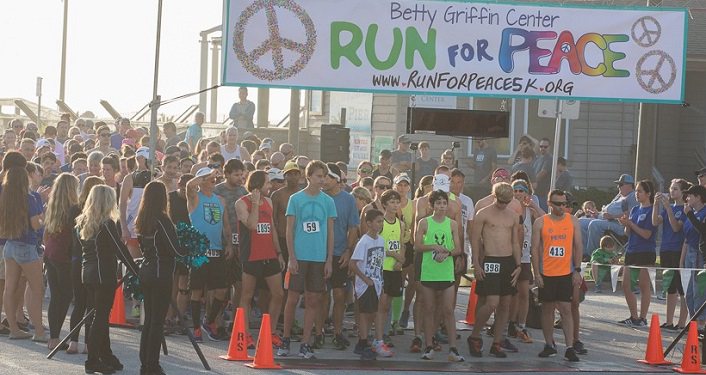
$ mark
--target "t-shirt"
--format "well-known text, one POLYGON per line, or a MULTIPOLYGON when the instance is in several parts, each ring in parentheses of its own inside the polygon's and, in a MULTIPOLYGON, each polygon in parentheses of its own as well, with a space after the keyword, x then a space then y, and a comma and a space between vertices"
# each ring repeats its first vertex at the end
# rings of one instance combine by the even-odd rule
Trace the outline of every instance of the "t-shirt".
MULTIPOLYGON (((684 236, 683 229, 677 232, 674 232, 670 223, 666 210, 662 209, 661 215, 663 219, 662 237, 660 249, 660 252, 681 252, 684 240, 684 236)), ((672 209, 676 220, 684 223, 687 219, 686 215, 683 211, 683 205, 672 204, 672 209)))
POLYGON ((124 137, 119 133, 115 133, 111 135, 110 139, 111 147, 118 150, 122 147, 122 143, 124 139, 124 137))
POLYGON ((395 164, 396 163, 407 162, 411 164, 413 159, 413 154, 410 152, 398 151, 400 150, 396 150, 391 152, 391 163, 395 164))
POLYGON ((337 215, 336 219, 334 221, 334 256, 339 256, 345 251, 348 244, 348 230, 352 227, 357 227, 360 223, 360 219, 358 215, 355 198, 350 194, 344 191, 340 191, 336 196, 331 196, 334 202, 337 215))
POLYGON ((482 149, 478 149, 474 157, 476 167, 474 175, 474 181, 477 183, 483 182, 482 179, 487 176, 492 172, 492 166, 497 163, 497 152, 493 147, 487 146, 482 149))
POLYGON ((295 216, 294 231, 294 253, 297 259, 302 261, 325 262, 327 255, 327 250, 328 218, 337 218, 337 212, 333 199, 322 191, 313 196, 309 195, 304 189, 292 195, 289 200, 286 211, 286 216, 295 216))
POLYGON ((434 170, 438 167, 439 163, 436 159, 432 158, 426 161, 418 157, 415 162, 418 173, 415 177, 417 184, 421 178, 427 175, 434 175, 434 170))
POLYGON ((513 165, 511 169, 511 173, 515 174, 513 173, 520 171, 525 172, 528 176, 531 182, 535 182, 536 180, 536 176, 532 163, 528 163, 518 162, 513 165))
POLYGON ((563 172, 558 175, 555 184, 555 189, 558 189, 563 191, 567 191, 571 192, 573 188, 573 178, 568 170, 563 172))
POLYGON ((656 235, 656 231, 651 219, 653 206, 646 207, 636 206, 631 209, 629 219, 640 228, 650 230, 651 234, 647 240, 634 231, 631 231, 629 237, 626 252, 627 253, 655 252, 656 247, 656 243, 655 239, 656 235))
POLYGON ((549 192, 551 179, 552 167, 553 158, 551 154, 547 153, 547 154, 538 156, 535 160, 533 166, 536 177, 543 170, 547 172, 547 176, 541 179, 536 178, 537 188, 536 186, 535 192, 539 194, 545 195, 549 192))
MULTIPOLYGON (((374 240, 368 234, 364 234, 359 240, 351 257, 351 261, 354 261, 359 270, 367 277, 373 280, 375 289, 378 296, 381 295, 383 283, 382 271, 383 261, 385 253, 384 248, 385 243, 381 236, 377 236, 374 240)), ((358 298, 367 290, 368 286, 361 278, 356 275, 355 280, 355 293, 358 298)))
POLYGON ((32 245, 38 245, 40 237, 40 232, 32 229, 31 224, 31 218, 35 216, 39 215, 43 213, 43 203, 39 194, 33 192, 28 195, 28 218, 29 216, 28 226, 25 232, 22 236, 16 239, 7 239, 19 242, 21 242, 32 245))
MULTIPOLYGON (((247 190, 242 186, 238 186, 234 188, 229 187, 226 182, 222 182, 214 187, 214 193, 224 199, 226 206, 226 212, 228 216, 230 226, 233 233, 237 233, 238 220, 235 205, 238 199, 248 194, 247 190)), ((235 239, 230 239, 234 242, 235 242, 235 239)))
POLYGON ((195 150, 198 141, 202 138, 203 134, 203 129, 198 124, 194 123, 195 124, 190 125, 186 132, 184 141, 190 145, 192 151, 195 150))
POLYGON ((598 248, 591 254, 590 263, 606 264, 604 265, 610 264, 613 259, 616 255, 614 252, 602 248, 598 248))
POLYGON ((167 139, 165 146, 165 148, 171 146, 176 146, 182 139, 177 135, 175 135, 167 139))
MULTIPOLYGON (((699 250, 700 233, 693 225, 690 220, 685 220, 683 230, 685 240, 689 246, 699 250)), ((699 222, 703 222, 704 218, 706 215, 706 205, 700 210, 693 213, 699 222)))
POLYGON ((237 102, 233 104, 230 110, 229 114, 229 118, 233 120, 233 125, 239 128, 251 129, 254 128, 253 118, 255 111, 255 104, 251 101, 247 100, 243 103, 237 102))

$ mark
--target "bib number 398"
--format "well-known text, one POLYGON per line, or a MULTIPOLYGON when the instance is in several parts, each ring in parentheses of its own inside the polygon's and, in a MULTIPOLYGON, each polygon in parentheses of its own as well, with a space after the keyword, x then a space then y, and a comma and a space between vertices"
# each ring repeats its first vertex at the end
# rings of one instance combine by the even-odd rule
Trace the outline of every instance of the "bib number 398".
POLYGON ((306 222, 303 222, 303 231, 306 233, 318 233, 320 230, 320 225, 318 221, 310 221, 306 222))
POLYGON ((498 263, 485 263, 484 266, 484 272, 487 273, 497 274, 500 273, 500 264, 498 263))
POLYGON ((552 257, 564 257, 565 255, 565 248, 563 247, 559 247, 553 246, 549 248, 549 256, 552 257))

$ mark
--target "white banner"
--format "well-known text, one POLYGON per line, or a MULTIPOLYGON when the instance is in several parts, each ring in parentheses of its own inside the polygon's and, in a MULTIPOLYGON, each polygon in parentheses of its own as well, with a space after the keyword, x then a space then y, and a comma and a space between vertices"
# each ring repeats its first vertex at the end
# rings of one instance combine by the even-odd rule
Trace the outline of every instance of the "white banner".
POLYGON ((556 98, 582 100, 620 100, 646 102, 682 103, 684 94, 687 12, 686 8, 585 6, 570 4, 512 4, 448 1, 375 0, 266 0, 242 1, 227 0, 225 4, 223 42, 224 57, 222 84, 237 85, 416 94, 556 98))

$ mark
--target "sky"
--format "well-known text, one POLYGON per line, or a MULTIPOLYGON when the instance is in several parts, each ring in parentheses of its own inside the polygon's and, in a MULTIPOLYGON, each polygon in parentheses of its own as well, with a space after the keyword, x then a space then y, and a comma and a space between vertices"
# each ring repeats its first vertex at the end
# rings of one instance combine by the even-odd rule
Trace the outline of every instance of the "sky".
MULTIPOLYGON (((107 113, 98 102, 102 99, 108 100, 121 114, 132 115, 152 99, 158 0, 69 0, 66 84, 65 102, 77 112, 92 111, 99 117, 108 117, 107 113)), ((3 37, 2 54, 0 58, 0 98, 23 98, 33 102, 37 101, 35 90, 37 76, 43 77, 43 106, 56 108, 55 101, 59 98, 63 12, 64 3, 60 0, 0 0, 0 33, 3 37)), ((223 4, 221 0, 165 0, 163 5, 158 92, 164 100, 199 90, 200 48, 200 31, 221 25, 223 4)), ((270 122, 278 122, 289 111, 289 91, 272 89, 270 103, 270 122)), ((222 121, 227 115, 232 103, 238 100, 237 88, 226 87, 218 89, 218 120, 222 121)), ((198 104, 198 95, 162 107, 160 113, 177 116, 192 104, 198 104)), ((249 99, 257 103, 257 89, 249 89, 249 99)), ((209 71, 208 86, 212 80, 209 71)))

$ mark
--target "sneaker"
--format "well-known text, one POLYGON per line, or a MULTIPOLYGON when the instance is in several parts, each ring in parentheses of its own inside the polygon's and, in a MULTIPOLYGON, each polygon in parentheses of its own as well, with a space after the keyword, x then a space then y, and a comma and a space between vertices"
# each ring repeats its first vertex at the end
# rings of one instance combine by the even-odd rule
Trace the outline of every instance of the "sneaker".
POLYGON ((357 342, 353 350, 354 354, 362 355, 367 346, 368 347, 370 346, 363 345, 362 346, 360 342, 361 341, 357 342))
POLYGON ((345 350, 347 347, 343 339, 342 335, 339 334, 334 337, 332 342, 336 350, 345 350))
POLYGON ((467 339, 467 341, 469 348, 470 355, 474 357, 482 357, 482 349, 483 343, 481 338, 477 338, 469 336, 467 339))
POLYGON ((19 329, 17 333, 10 333, 9 335, 9 339, 14 340, 16 340, 29 339, 33 337, 33 335, 27 332, 20 330, 19 329))
POLYGON ((383 341, 385 344, 386 345, 391 348, 395 346, 394 345, 392 341, 390 336, 388 335, 383 335, 383 341))
POLYGON ((321 335, 316 335, 314 340, 314 344, 312 346, 313 349, 322 349, 324 345, 324 336, 323 334, 321 335))
POLYGON ((517 337, 524 343, 533 343, 533 339, 530 336, 527 330, 528 329, 520 329, 522 330, 518 331, 517 337))
POLYGON ((618 324, 623 324, 628 326, 632 326, 634 321, 636 321, 631 317, 629 317, 626 319, 618 321, 618 324))
POLYGON ((586 355, 588 352, 584 345, 580 340, 576 340, 574 343, 573 348, 576 354, 582 355, 586 355))
POLYGON ((421 338, 417 336, 415 336, 412 341, 410 348, 410 352, 413 353, 417 353, 421 352, 421 348, 423 344, 421 338))
POLYGON ((555 356, 557 354, 557 350, 556 349, 553 345, 549 345, 545 344, 544 349, 540 352, 538 356, 542 358, 546 358, 555 356))
POLYGON ((314 352, 311 346, 307 344, 301 344, 300 347, 299 356, 305 359, 316 359, 314 352))
POLYGON ((516 326, 515 322, 509 322, 508 325, 508 331, 507 336, 511 338, 516 338, 518 333, 518 330, 516 326))
POLYGON ((215 323, 209 324, 207 323, 202 325, 203 329, 206 333, 207 337, 212 341, 220 341, 220 339, 218 336, 217 331, 217 327, 215 327, 215 323))
POLYGON ((442 349, 441 344, 437 338, 435 334, 433 337, 432 335, 432 345, 434 350, 440 352, 442 349))
POLYGON ((427 346, 424 351, 423 356, 422 354, 421 358, 427 360, 432 360, 433 358, 434 350, 432 346, 427 346))
POLYGON ((282 342, 277 351, 277 356, 285 357, 289 355, 290 349, 290 338, 282 338, 282 342))
POLYGON ((391 357, 395 354, 394 353, 384 341, 380 340, 376 340, 373 344, 374 349, 377 354, 378 355, 384 357, 391 357))
POLYGON ((272 334, 271 335, 271 340, 273 348, 277 348, 281 347, 283 342, 282 339, 278 334, 274 333, 272 334))
POLYGON ((506 352, 510 352, 515 353, 519 351, 517 347, 512 344, 508 338, 507 338, 502 341, 501 340, 500 347, 506 352))
POLYGON ((657 295, 656 294, 656 299, 659 300, 666 300, 666 293, 667 292, 663 291, 662 292, 657 295))
POLYGON ((408 327, 409 315, 409 311, 403 311, 400 318, 399 325, 401 328, 405 329, 408 327))
POLYGON ((638 318, 639 322, 638 322, 637 326, 642 327, 648 326, 648 322, 647 322, 646 318, 638 318))
POLYGON ((452 362, 464 362, 465 358, 459 354, 458 350, 454 347, 450 347, 452 348, 449 348, 448 360, 452 362))
POLYGON ((675 329, 675 326, 673 324, 664 322, 660 327, 662 329, 670 330, 671 331, 675 329))
POLYGON ((600 285, 596 284, 594 288, 594 293, 599 294, 603 293, 602 292, 602 289, 600 285))
POLYGON ((578 362, 579 360, 578 356, 577 356, 576 352, 573 347, 568 347, 565 352, 564 358, 568 361, 571 362, 578 362))
POLYGON ((508 356, 507 355, 503 350, 500 343, 493 343, 490 349, 489 354, 496 357, 497 358, 505 358, 508 356))
POLYGON ((376 360, 377 356, 377 353, 369 346, 365 346, 367 347, 363 348, 361 352, 360 351, 361 360, 376 360))
POLYGON ((203 341, 202 332, 200 328, 194 328, 193 331, 194 340, 197 342, 202 343, 203 341))

